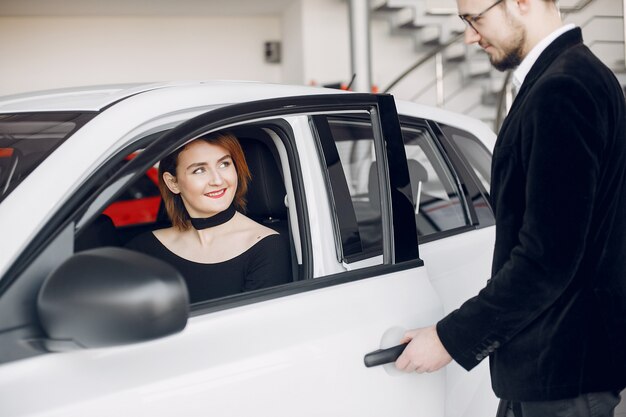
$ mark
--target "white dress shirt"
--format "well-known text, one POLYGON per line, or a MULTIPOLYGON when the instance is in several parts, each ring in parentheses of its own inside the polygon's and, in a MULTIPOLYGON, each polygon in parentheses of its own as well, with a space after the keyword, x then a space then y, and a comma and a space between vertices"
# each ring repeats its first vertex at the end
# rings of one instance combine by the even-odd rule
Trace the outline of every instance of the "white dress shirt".
POLYGON ((544 38, 532 48, 532 49, 523 60, 519 66, 515 71, 513 75, 513 84, 516 91, 519 91, 527 75, 542 52, 557 38, 564 33, 575 28, 575 24, 567 24, 556 30, 544 38))

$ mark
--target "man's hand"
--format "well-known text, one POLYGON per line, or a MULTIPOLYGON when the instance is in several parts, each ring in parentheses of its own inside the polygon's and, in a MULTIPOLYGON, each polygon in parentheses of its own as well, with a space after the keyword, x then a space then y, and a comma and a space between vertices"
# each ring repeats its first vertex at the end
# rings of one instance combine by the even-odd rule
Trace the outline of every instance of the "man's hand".
POLYGON ((410 342, 395 363, 397 369, 407 372, 412 372, 414 371, 419 373, 436 371, 450 363, 452 358, 444 347, 439 338, 435 326, 421 328, 408 331, 404 336, 401 343, 405 343, 410 342))

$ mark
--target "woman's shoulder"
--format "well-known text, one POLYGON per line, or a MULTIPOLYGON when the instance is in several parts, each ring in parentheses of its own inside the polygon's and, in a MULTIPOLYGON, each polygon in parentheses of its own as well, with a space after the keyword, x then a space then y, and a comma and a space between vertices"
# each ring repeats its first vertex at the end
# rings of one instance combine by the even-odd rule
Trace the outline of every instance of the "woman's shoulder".
POLYGON ((279 257, 288 252, 289 250, 288 245, 283 236, 275 232, 264 236, 258 236, 252 245, 247 251, 250 256, 257 257, 279 257))
POLYGON ((241 233, 250 244, 253 245, 259 241, 259 240, 271 235, 276 235, 279 233, 274 230, 244 215, 241 215, 238 220, 238 225, 237 229, 239 233, 241 233))

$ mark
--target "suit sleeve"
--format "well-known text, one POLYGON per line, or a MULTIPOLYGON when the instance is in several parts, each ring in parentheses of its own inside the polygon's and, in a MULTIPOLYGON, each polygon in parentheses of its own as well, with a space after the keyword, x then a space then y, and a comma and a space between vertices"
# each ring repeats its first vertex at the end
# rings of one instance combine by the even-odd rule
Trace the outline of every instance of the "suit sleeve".
POLYGON ((274 234, 266 237, 253 247, 246 270, 246 275, 244 287, 244 291, 249 291, 284 284, 292 281, 290 263, 290 251, 285 241, 281 235, 274 234))
POLYGON ((540 80, 536 84, 522 124, 522 150, 518 163, 522 165, 526 178, 523 218, 517 243, 503 267, 498 270, 481 292, 439 322, 437 328, 440 339, 455 361, 468 370, 474 367, 492 351, 505 344, 547 310, 571 285, 583 255, 589 230, 599 172, 598 156, 602 133, 601 112, 591 92, 578 81, 570 77, 559 75, 540 80))

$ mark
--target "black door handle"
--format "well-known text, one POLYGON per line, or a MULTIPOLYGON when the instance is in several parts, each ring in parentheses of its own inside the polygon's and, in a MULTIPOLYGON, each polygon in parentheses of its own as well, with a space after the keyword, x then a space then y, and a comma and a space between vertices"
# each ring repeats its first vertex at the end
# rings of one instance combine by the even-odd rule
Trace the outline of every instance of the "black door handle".
POLYGON ((364 363, 366 367, 371 367, 381 365, 388 363, 395 362, 402 353, 406 347, 408 343, 403 344, 399 345, 389 348, 376 350, 365 355, 364 359, 364 363))

